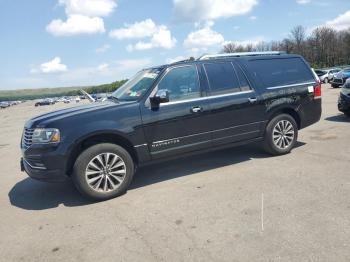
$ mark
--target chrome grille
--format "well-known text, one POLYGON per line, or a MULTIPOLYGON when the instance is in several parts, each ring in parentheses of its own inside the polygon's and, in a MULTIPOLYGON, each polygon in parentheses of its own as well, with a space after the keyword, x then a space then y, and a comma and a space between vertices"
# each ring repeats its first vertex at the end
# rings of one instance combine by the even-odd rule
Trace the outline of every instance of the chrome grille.
POLYGON ((34 130, 35 129, 31 129, 25 128, 23 133, 22 142, 22 147, 25 149, 29 148, 32 144, 32 138, 34 130))

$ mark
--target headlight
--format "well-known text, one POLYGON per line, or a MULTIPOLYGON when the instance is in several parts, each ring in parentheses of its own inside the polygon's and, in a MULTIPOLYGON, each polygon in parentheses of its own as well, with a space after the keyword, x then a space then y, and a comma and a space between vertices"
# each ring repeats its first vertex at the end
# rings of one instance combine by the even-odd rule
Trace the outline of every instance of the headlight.
POLYGON ((48 128, 36 128, 38 129, 34 129, 34 130, 32 138, 32 142, 33 144, 38 143, 56 143, 60 142, 60 133, 58 129, 48 128))

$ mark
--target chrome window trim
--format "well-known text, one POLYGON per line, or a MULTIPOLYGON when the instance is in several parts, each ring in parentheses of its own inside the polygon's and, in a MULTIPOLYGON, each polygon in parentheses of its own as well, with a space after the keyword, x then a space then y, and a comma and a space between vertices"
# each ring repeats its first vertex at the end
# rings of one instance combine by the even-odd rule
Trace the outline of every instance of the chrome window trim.
POLYGON ((289 87, 293 87, 305 85, 309 85, 313 84, 312 85, 316 84, 316 82, 306 82, 297 84, 284 85, 272 87, 267 87, 266 89, 270 90, 277 89, 285 88, 289 87))
POLYGON ((219 95, 211 96, 206 96, 192 99, 186 100, 177 101, 165 103, 161 103, 159 106, 161 107, 169 105, 184 103, 196 101, 200 101, 209 99, 213 99, 223 97, 234 96, 251 93, 255 93, 254 92, 253 90, 247 90, 249 91, 244 91, 232 93, 219 95))
MULTIPOLYGON (((179 139, 191 137, 198 135, 206 134, 231 129, 243 126, 245 126, 254 124, 258 124, 266 122, 267 121, 256 121, 258 122, 253 122, 248 124, 238 125, 236 126, 219 129, 214 130, 210 131, 193 134, 179 137, 177 137, 169 139, 157 141, 152 142, 152 144, 162 143, 170 141, 177 139, 179 139)), ((260 132, 260 130, 256 131, 250 131, 253 132, 260 132)), ((239 135, 241 134, 236 134, 239 135)))

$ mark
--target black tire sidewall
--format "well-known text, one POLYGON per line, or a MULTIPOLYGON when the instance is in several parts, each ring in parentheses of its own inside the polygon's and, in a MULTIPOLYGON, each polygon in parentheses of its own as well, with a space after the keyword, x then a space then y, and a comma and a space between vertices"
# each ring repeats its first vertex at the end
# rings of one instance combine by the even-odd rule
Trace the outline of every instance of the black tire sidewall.
POLYGON ((115 144, 107 143, 100 143, 92 146, 88 148, 80 154, 75 163, 73 170, 72 179, 76 187, 80 193, 86 197, 96 201, 100 201, 110 199, 124 194, 127 190, 133 178, 134 172, 134 163, 129 153, 123 148, 115 144), (126 173, 125 178, 121 185, 115 190, 107 193, 98 192, 92 189, 88 184, 85 178, 85 171, 88 164, 94 157, 102 153, 114 153, 123 159, 126 166, 126 173))
POLYGON ((295 120, 291 115, 285 114, 280 114, 271 119, 271 120, 266 127, 265 135, 264 140, 264 144, 265 150, 269 153, 273 155, 282 155, 287 154, 293 149, 298 138, 298 128, 297 124, 295 120), (273 137, 272 133, 275 126, 280 120, 287 120, 293 125, 294 131, 294 138, 291 145, 289 147, 285 149, 281 149, 276 146, 273 141, 273 137))

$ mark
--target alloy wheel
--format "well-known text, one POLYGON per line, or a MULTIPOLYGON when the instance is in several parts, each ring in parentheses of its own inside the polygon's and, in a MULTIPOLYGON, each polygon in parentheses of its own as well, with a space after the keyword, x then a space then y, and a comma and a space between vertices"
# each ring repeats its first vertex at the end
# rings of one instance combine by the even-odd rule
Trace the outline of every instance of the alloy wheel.
POLYGON ((87 183, 89 187, 96 191, 105 193, 116 190, 123 182, 125 178, 126 174, 126 166, 124 160, 119 156, 113 153, 101 153, 93 158, 88 164, 85 172, 85 176, 87 183))
POLYGON ((290 121, 286 120, 280 120, 275 126, 273 130, 273 141, 276 147, 280 149, 285 149, 289 147, 293 142, 295 134, 294 127, 292 123, 290 121))

